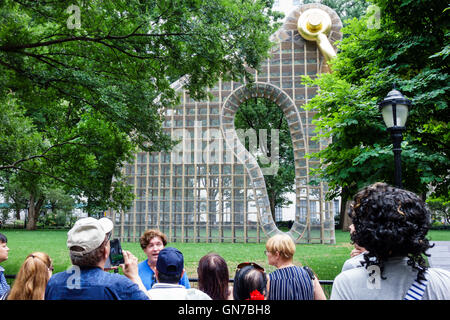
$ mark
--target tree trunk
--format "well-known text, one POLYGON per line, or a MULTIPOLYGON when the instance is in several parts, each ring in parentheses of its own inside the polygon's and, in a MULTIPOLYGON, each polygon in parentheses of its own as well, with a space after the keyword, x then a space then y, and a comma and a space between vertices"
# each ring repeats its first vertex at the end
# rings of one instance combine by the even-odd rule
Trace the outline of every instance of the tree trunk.
POLYGON ((39 197, 39 198, 35 204, 35 198, 33 194, 31 194, 30 197, 29 203, 28 216, 26 228, 28 230, 36 230, 37 228, 37 222, 39 215, 40 211, 44 201, 44 197, 43 196, 39 197))
POLYGON ((349 227, 352 223, 352 222, 348 214, 347 215, 348 210, 350 207, 351 201, 349 200, 344 202, 345 204, 344 215, 342 216, 341 214, 342 224, 342 231, 350 231, 349 227))
POLYGON ((28 215, 26 219, 26 229, 29 230, 34 230, 36 229, 36 225, 33 225, 33 221, 35 221, 34 217, 35 215, 35 210, 34 195, 32 194, 30 195, 28 211, 28 215))
POLYGON ((339 215, 340 216, 339 223, 339 229, 342 229, 343 231, 345 217, 346 215, 346 204, 348 196, 347 188, 343 187, 342 189, 341 196, 340 208, 339 215))
POLYGON ((271 212, 272 217, 274 222, 276 222, 275 217, 275 200, 276 198, 274 194, 270 194, 269 197, 270 206, 271 212))
POLYGON ((349 231, 349 225, 352 223, 350 218, 347 213, 351 202, 349 199, 348 189, 344 187, 342 190, 341 197, 340 215, 339 228, 343 231, 349 231))

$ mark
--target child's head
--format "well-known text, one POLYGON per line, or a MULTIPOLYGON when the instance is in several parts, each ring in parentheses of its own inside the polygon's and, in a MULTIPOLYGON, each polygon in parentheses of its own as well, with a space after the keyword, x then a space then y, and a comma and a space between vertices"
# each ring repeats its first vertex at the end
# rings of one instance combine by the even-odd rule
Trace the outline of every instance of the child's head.
POLYGON ((258 265, 254 263, 240 263, 235 275, 233 287, 233 294, 234 300, 260 300, 258 299, 254 299, 251 295, 255 292, 263 298, 266 294, 267 280, 267 276, 263 268, 258 265))
POLYGON ((8 253, 9 249, 7 246, 7 238, 4 234, 0 233, 0 263, 7 260, 8 258, 8 253))

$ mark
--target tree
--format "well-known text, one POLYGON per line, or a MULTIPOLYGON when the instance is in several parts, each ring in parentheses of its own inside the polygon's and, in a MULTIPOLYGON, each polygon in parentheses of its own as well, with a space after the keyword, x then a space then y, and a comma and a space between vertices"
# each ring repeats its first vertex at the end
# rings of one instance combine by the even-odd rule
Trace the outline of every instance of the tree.
POLYGON ((72 218, 72 213, 75 207, 75 202, 73 198, 65 193, 65 191, 59 188, 47 189, 45 194, 46 202, 45 209, 46 213, 41 217, 44 224, 53 224, 57 226, 64 226, 67 222, 71 222, 72 218))
POLYGON ((393 182, 393 162, 392 143, 378 108, 378 104, 392 88, 393 83, 404 94, 412 100, 412 104, 402 145, 403 184, 405 188, 425 196, 429 190, 434 197, 443 197, 448 200, 449 171, 450 165, 449 155, 450 137, 448 126, 449 113, 448 102, 449 80, 448 65, 449 26, 447 3, 443 1, 393 1, 379 0, 374 2, 382 12, 379 29, 368 28, 368 15, 359 20, 354 19, 342 30, 347 36, 340 42, 338 55, 332 63, 332 73, 323 75, 314 80, 306 79, 308 83, 320 86, 319 94, 311 100, 307 107, 318 111, 316 120, 318 139, 333 138, 328 147, 315 154, 323 161, 317 172, 318 178, 327 181, 331 188, 328 197, 342 196, 343 203, 363 186, 376 181, 393 182))
POLYGON ((368 7, 369 3, 365 0, 304 0, 303 2, 304 4, 313 3, 320 3, 329 7, 336 11, 337 14, 340 18, 345 26, 348 20, 352 20, 354 18, 360 19, 365 13, 368 7))
POLYGON ((6 132, 0 130, 0 150, 14 150, 0 155, 0 170, 16 173, 30 194, 30 210, 41 203, 38 190, 44 184, 58 184, 69 194, 87 200, 87 210, 91 214, 111 207, 115 209, 129 206, 132 200, 130 187, 126 185, 120 170, 125 163, 131 160, 136 151, 167 151, 175 144, 162 130, 163 111, 179 101, 170 83, 182 77, 191 96, 199 100, 206 96, 205 88, 214 84, 219 77, 241 81, 250 76, 245 67, 255 68, 266 55, 271 45, 269 38, 273 31, 278 16, 271 11, 272 1, 257 0, 231 1, 224 0, 218 1, 175 0, 171 1, 86 1, 82 2, 66 1, 41 2, 8 0, 0 2, 0 102, 4 102, 10 114, 7 118, 19 124, 23 129, 6 132))
POLYGON ((450 201, 444 201, 441 196, 441 198, 431 198, 427 199, 427 204, 429 208, 432 213, 432 219, 441 222, 443 221, 446 225, 450 224, 450 201))
POLYGON ((28 205, 29 195, 21 186, 20 182, 16 181, 14 176, 7 175, 0 178, 5 186, 1 191, 5 201, 5 205, 8 207, 4 209, 8 212, 8 216, 10 209, 14 210, 16 220, 21 220, 20 213, 21 211, 27 209, 28 205))
POLYGON ((268 175, 264 175, 265 182, 270 204, 272 216, 275 222, 275 208, 286 206, 292 203, 287 197, 288 193, 293 191, 295 183, 295 173, 293 147, 288 124, 283 112, 276 103, 263 98, 258 98, 254 97, 241 104, 235 116, 235 129, 250 130, 256 137, 256 146, 251 146, 251 139, 242 142, 248 151, 257 150, 253 156, 256 156, 259 165, 262 169, 278 161, 279 167, 275 174, 268 175), (279 155, 272 155, 273 148, 271 144, 278 143, 277 149, 279 155), (278 159, 272 159, 269 164, 257 155, 264 155, 264 159, 278 156, 278 159), (263 130, 267 130, 267 141, 261 141, 261 134, 263 130), (278 131, 278 141, 274 141, 275 137, 271 136, 272 129, 278 131))
POLYGON ((25 109, 19 105, 17 100, 12 92, 0 96, 0 171, 7 171, 25 161, 32 160, 33 155, 37 154, 42 147, 42 137, 36 130, 31 119, 25 115, 25 109))

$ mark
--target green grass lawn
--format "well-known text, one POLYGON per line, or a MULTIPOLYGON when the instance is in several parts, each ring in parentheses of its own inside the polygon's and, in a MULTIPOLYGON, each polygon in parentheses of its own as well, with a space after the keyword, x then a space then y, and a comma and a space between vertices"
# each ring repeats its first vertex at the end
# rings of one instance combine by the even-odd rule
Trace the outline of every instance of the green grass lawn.
MULTIPOLYGON (((0 230, 8 237, 9 259, 1 264, 6 270, 5 274, 16 274, 27 255, 35 251, 42 251, 48 253, 54 262, 55 272, 60 272, 65 270, 71 265, 66 245, 67 231, 57 231, 39 230, 35 231, 13 230, 0 230)), ((230 272, 230 277, 234 277, 235 268, 240 262, 249 261, 256 262, 271 272, 275 270, 274 266, 269 266, 264 252, 266 243, 169 243, 168 246, 176 247, 184 254, 186 271, 189 278, 197 278, 196 270, 198 262, 202 256, 210 252, 215 252, 221 255, 227 262, 230 272)), ((333 280, 340 271, 345 260, 349 258, 352 248, 349 237, 349 233, 336 230, 336 245, 310 244, 298 244, 294 259, 295 264, 309 266, 315 271, 321 280, 333 280)), ((439 241, 450 241, 450 230, 431 230, 428 235, 430 240, 439 241)), ((139 261, 144 261, 146 257, 140 247, 139 243, 127 243, 122 243, 123 248, 130 251, 138 257, 139 261)))

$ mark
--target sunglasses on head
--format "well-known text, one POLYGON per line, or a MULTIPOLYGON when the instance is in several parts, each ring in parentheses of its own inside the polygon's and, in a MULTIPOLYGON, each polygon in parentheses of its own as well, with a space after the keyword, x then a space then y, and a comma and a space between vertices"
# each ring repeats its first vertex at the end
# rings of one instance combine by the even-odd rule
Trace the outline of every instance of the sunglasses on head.
POLYGON ((265 272, 264 268, 253 262, 245 262, 238 264, 236 271, 238 271, 243 268, 247 266, 252 266, 257 270, 263 273, 265 272))

